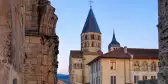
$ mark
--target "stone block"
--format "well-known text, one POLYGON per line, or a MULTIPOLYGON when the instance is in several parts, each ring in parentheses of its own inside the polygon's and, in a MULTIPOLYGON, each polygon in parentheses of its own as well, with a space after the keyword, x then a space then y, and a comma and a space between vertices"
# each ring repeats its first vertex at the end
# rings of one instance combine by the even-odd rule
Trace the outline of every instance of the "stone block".
POLYGON ((27 84, 37 84, 37 81, 28 81, 27 84))
POLYGON ((30 59, 26 59, 26 64, 37 64, 37 58, 32 58, 30 59))
POLYGON ((41 37, 30 36, 29 39, 30 44, 31 43, 35 43, 40 44, 41 43, 41 39, 40 41, 41 37))

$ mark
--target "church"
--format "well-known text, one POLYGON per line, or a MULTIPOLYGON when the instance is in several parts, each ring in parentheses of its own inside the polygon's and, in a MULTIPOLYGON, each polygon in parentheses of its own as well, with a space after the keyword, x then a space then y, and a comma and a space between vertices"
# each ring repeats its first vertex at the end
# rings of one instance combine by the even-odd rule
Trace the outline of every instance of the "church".
POLYGON ((113 37, 111 42, 108 47, 108 52, 104 53, 101 50, 101 32, 95 17, 92 7, 91 7, 82 31, 81 36, 81 49, 79 50, 72 50, 70 51, 69 64, 69 68, 70 80, 71 84, 137 84, 137 81, 140 80, 156 79, 158 70, 159 70, 158 65, 159 60, 158 59, 158 49, 154 49, 134 48, 129 48, 120 46, 120 44, 117 40, 115 36, 115 32, 113 32, 113 37))

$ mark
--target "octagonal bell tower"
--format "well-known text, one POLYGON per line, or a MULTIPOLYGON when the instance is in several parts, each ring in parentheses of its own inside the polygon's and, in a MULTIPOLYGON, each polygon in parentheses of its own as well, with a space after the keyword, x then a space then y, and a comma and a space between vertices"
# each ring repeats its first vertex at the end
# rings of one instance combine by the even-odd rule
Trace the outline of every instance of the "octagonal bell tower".
POLYGON ((101 32, 97 23, 95 16, 93 12, 92 7, 91 7, 89 11, 89 13, 87 17, 86 21, 81 34, 81 50, 84 51, 92 52, 96 52, 100 50, 101 50, 101 32))

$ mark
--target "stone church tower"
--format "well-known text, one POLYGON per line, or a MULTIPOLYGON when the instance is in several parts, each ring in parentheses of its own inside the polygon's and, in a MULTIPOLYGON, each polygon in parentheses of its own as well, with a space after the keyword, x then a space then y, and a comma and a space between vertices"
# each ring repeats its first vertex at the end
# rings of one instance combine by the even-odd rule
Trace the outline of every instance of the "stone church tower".
POLYGON ((92 7, 91 7, 85 23, 81 34, 81 50, 71 50, 70 55, 69 68, 70 78, 71 84, 85 84, 89 83, 90 77, 90 68, 87 64, 96 57, 98 56, 98 51, 101 51, 101 32, 100 30, 94 14, 93 11, 92 7))

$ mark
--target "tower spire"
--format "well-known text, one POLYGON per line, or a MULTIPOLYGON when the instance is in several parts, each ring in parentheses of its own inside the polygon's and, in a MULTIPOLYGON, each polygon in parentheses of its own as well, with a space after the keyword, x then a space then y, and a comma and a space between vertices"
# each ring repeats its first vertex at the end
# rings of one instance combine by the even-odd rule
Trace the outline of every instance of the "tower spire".
POLYGON ((120 47, 120 43, 116 40, 114 28, 113 29, 113 35, 112 40, 108 47, 109 51, 111 51, 111 48, 115 48, 118 47, 119 48, 120 47))
POLYGON ((89 1, 90 8, 92 8, 92 4, 93 2, 94 1, 90 0, 89 1))
POLYGON ((112 40, 116 40, 115 35, 115 31, 113 27, 113 36, 112 40))

